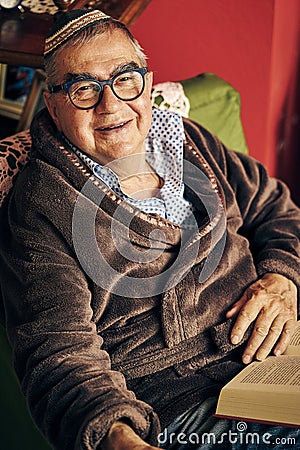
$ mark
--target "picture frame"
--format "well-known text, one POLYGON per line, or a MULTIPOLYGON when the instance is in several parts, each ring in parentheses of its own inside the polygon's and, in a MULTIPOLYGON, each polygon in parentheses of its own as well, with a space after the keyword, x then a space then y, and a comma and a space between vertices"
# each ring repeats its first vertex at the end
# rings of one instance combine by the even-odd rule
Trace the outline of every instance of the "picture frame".
POLYGON ((13 119, 19 120, 22 114, 27 98, 30 93, 35 73, 35 69, 29 67, 0 64, 0 115, 13 119))
POLYGON ((43 93, 46 89, 46 76, 45 72, 41 69, 34 70, 35 71, 30 91, 27 97, 17 126, 16 131, 17 132, 25 130, 30 127, 31 122, 35 114, 37 113, 45 106, 43 97, 43 93))

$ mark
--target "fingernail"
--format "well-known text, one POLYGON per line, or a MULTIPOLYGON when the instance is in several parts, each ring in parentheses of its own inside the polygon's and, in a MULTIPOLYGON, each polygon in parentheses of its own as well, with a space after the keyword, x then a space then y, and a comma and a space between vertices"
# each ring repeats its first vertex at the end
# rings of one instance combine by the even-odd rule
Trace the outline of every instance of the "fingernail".
POLYGON ((244 355, 243 357, 243 361, 246 365, 247 364, 251 361, 251 356, 249 355, 244 355))
POLYGON ((281 350, 280 349, 276 349, 274 352, 275 357, 276 356, 280 356, 281 354, 281 350))
POLYGON ((235 335, 233 335, 231 339, 233 345, 234 344, 238 344, 240 340, 239 336, 235 335))

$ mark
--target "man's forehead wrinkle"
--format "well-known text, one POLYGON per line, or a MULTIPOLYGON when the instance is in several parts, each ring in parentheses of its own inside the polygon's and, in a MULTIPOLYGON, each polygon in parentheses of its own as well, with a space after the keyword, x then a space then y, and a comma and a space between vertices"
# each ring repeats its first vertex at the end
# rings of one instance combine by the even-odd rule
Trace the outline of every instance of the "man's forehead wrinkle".
MULTIPOLYGON (((99 76, 97 74, 89 72, 81 72, 77 73, 69 72, 64 77, 65 81, 71 81, 77 79, 84 79, 91 78, 95 79, 100 80, 99 76)), ((110 76, 111 78, 120 72, 127 70, 132 70, 140 67, 138 63, 134 61, 131 61, 127 63, 122 63, 118 65, 111 71, 110 76)))

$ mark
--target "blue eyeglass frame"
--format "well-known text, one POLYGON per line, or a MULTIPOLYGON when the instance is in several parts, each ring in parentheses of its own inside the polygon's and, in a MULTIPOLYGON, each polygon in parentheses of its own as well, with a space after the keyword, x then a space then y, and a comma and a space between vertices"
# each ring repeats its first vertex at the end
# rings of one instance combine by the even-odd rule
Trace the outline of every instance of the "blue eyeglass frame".
POLYGON ((62 90, 66 91, 72 104, 78 109, 86 110, 94 108, 101 102, 103 95, 105 85, 109 85, 112 91, 117 98, 123 101, 132 101, 136 99, 141 96, 144 90, 145 86, 145 76, 148 72, 148 68, 140 68, 125 70, 118 73, 111 78, 112 79, 100 81, 93 78, 80 78, 65 82, 65 83, 51 87, 51 85, 48 90, 51 94, 56 93, 62 90), (142 75, 143 85, 140 93, 134 97, 126 100, 124 100, 116 94, 113 88, 113 84, 116 78, 123 74, 132 72, 137 72, 142 75), (75 104, 72 99, 70 94, 70 90, 71 86, 80 81, 87 81, 87 82, 91 81, 97 84, 100 88, 99 93, 99 97, 97 101, 94 105, 87 107, 80 107, 75 104))

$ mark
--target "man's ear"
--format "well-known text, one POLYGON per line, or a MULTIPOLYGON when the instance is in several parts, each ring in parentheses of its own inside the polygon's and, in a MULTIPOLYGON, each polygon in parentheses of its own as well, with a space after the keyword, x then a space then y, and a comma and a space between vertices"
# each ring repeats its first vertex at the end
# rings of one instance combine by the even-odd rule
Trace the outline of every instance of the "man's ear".
POLYGON ((149 94, 151 94, 151 92, 153 84, 153 73, 154 72, 151 71, 147 72, 146 77, 147 82, 146 85, 148 88, 149 94))
POLYGON ((56 102, 52 94, 51 94, 47 91, 43 92, 44 102, 48 110, 51 117, 56 125, 56 126, 60 131, 59 121, 57 113, 57 109, 58 107, 56 102))

